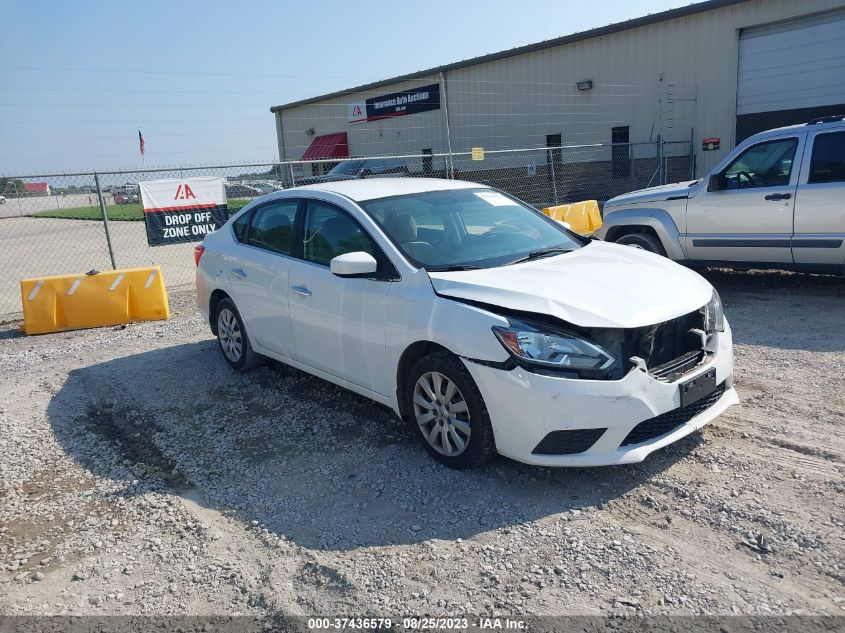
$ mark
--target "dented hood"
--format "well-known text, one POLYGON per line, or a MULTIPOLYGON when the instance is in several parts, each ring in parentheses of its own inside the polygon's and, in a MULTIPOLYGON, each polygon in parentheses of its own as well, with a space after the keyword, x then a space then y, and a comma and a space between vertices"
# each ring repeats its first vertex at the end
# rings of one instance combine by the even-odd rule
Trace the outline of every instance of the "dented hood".
POLYGON ((449 272, 429 272, 433 287, 439 295, 479 302, 512 310, 551 315, 578 326, 589 327, 630 328, 656 324, 699 309, 708 302, 712 294, 712 286, 697 273, 660 256, 636 248, 594 241, 573 252, 512 265, 476 270, 449 272))

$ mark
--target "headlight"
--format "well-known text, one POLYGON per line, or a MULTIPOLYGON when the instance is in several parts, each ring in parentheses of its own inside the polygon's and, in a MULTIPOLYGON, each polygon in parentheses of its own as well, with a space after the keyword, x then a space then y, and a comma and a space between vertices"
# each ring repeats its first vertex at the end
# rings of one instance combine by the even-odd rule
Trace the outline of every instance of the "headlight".
POLYGON ((502 344, 518 359, 528 364, 569 371, 583 377, 598 378, 600 374, 614 365, 616 358, 598 345, 576 335, 522 322, 512 322, 510 327, 494 327, 493 331, 502 344))
POLYGON ((714 289, 710 301, 703 307, 704 317, 704 329, 706 333, 719 332, 723 332, 725 328, 725 323, 723 306, 718 292, 714 289))

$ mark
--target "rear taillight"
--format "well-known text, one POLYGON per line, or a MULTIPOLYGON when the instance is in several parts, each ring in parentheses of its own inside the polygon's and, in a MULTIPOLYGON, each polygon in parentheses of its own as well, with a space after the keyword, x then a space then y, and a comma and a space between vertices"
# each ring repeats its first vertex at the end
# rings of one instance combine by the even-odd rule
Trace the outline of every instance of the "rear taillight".
POLYGON ((202 245, 198 245, 194 247, 194 256, 195 264, 197 267, 206 248, 202 245))

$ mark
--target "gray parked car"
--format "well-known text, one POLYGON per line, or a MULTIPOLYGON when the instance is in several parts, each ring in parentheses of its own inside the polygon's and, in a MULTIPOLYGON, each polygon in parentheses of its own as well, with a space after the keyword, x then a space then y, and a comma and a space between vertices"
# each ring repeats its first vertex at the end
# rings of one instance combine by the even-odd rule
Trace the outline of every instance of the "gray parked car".
POLYGON ((341 162, 324 175, 296 179, 296 185, 317 184, 315 183, 358 179, 372 177, 392 177, 409 175, 409 170, 404 160, 396 158, 388 158, 384 159, 354 159, 341 162))
POLYGON ((804 124, 770 130, 751 137, 742 142, 703 179, 650 188, 625 194, 609 200, 604 207, 603 225, 597 233, 597 237, 658 253, 693 266, 726 265, 741 268, 777 268, 806 271, 845 273, 845 116, 819 118, 804 124))

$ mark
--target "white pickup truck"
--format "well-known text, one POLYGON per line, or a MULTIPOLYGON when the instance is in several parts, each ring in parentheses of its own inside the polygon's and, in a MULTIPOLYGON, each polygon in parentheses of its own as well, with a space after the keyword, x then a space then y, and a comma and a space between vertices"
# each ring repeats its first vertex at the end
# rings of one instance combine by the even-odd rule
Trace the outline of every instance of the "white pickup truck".
POLYGON ((603 209, 603 224, 596 234, 599 238, 655 252, 694 267, 723 265, 740 268, 778 268, 811 272, 845 273, 845 116, 819 118, 805 124, 770 130, 751 137, 742 142, 703 179, 650 188, 621 195, 608 201, 603 209))

